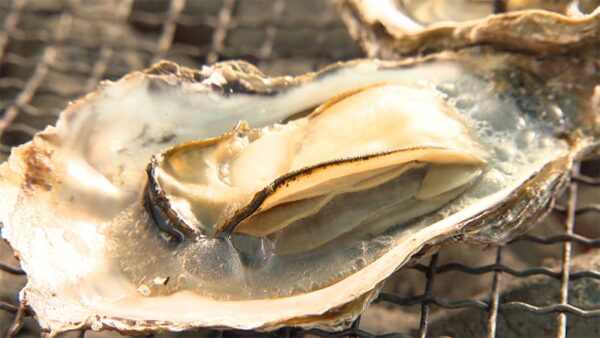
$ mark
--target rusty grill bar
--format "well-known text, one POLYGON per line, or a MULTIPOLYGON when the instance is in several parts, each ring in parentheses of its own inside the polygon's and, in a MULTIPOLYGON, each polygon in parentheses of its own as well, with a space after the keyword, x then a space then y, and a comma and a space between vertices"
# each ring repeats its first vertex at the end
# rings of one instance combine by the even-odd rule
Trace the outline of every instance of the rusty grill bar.
MULTIPOLYGON (((243 3, 235 0, 213 0, 193 3, 180 0, 150 2, 145 0, 81 1, 54 0, 50 1, 6 0, 0 2, 0 163, 6 159, 11 148, 28 140, 48 123, 53 123, 64 104, 92 90, 103 78, 116 79, 135 68, 139 69, 165 57, 193 67, 230 58, 243 58, 255 63, 272 75, 290 72, 299 73, 316 69, 335 61, 361 57, 362 53, 350 40, 331 3, 317 1, 266 0, 243 3), (76 21, 87 21, 101 28, 104 36, 83 37, 72 29, 76 21), (254 47, 234 42, 242 31, 263 33, 254 47), (69 89, 50 79, 49 75, 82 78, 81 83, 69 89), (109 4, 111 11, 84 11, 81 6, 109 4), (28 28, 24 21, 35 22, 46 29, 28 28), (87 56, 88 60, 68 55, 69 50, 87 56), (124 55, 137 60, 125 63, 116 57, 124 55), (303 7, 308 8, 294 18, 290 13, 303 7), (133 43, 136 36, 143 36, 143 43, 133 43), (51 104, 44 104, 43 97, 52 97, 51 104), (268 12, 260 12, 260 8, 269 8, 268 12), (47 17, 55 18, 52 25, 47 17), (202 41, 201 35, 209 37, 202 41)), ((432 307, 454 310, 471 308, 487 312, 487 337, 496 337, 499 314, 510 309, 546 316, 548 321, 555 321, 556 337, 567 337, 568 317, 600 318, 600 308, 582 309, 569 304, 569 282, 585 278, 600 280, 600 272, 595 270, 571 271, 572 246, 576 244, 590 250, 600 248, 600 238, 588 238, 573 232, 578 217, 589 213, 600 215, 600 204, 577 205, 578 186, 600 187, 600 174, 597 163, 593 175, 580 174, 578 165, 574 170, 566 194, 566 204, 554 207, 554 213, 566 216, 562 234, 545 237, 525 235, 513 241, 539 245, 562 244, 562 263, 560 271, 544 266, 516 269, 504 264, 502 258, 505 247, 497 247, 494 264, 473 267, 459 262, 438 265, 438 254, 432 256, 427 264, 419 263, 409 268, 423 273, 426 278, 422 294, 409 297, 393 293, 381 293, 376 302, 402 307, 420 305, 420 323, 413 333, 421 337, 429 337, 432 307), (519 301, 503 301, 502 279, 506 276, 525 278, 531 276, 543 276, 560 281, 560 298, 550 305, 541 306, 519 301), (465 275, 493 274, 488 300, 475 299, 449 300, 435 295, 433 291, 435 277, 448 272, 459 272, 465 275)), ((378 336, 360 328, 360 317, 350 329, 334 333, 318 330, 283 329, 264 336, 374 337, 378 336)), ((24 317, 33 315, 30 310, 18 304, 0 301, 0 312, 15 314, 10 329, 0 328, 0 333, 7 332, 9 337, 16 336, 21 329, 24 317)), ((25 275, 19 268, 0 262, 0 274, 25 275)), ((255 333, 239 331, 214 331, 217 336, 247 336, 255 333)), ((386 335, 402 337, 405 333, 390 333, 386 335)))

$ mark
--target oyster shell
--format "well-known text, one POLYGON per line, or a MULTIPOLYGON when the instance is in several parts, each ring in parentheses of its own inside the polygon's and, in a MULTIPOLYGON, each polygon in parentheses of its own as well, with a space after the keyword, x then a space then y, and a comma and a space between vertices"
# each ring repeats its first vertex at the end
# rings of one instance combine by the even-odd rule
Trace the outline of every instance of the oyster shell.
POLYGON ((503 243, 547 213, 564 182, 573 159, 599 148, 598 60, 556 57, 541 59, 478 48, 392 62, 364 60, 335 64, 319 72, 296 77, 267 78, 246 62, 226 62, 195 71, 164 62, 146 71, 133 73, 115 83, 105 82, 96 91, 66 108, 56 125, 37 134, 31 142, 14 149, 8 161, 0 166, 0 218, 3 236, 13 246, 29 279, 21 295, 43 327, 56 332, 85 327, 135 333, 208 327, 269 330, 284 326, 339 328, 349 324, 374 299, 383 280, 411 258, 454 240, 503 243), (356 217, 367 214, 363 224, 356 217))
POLYGON ((352 36, 359 41, 369 56, 392 59, 407 55, 422 54, 481 45, 490 45, 502 50, 515 50, 541 55, 587 53, 598 56, 598 40, 600 33, 600 2, 596 0, 586 1, 567 0, 555 1, 521 0, 487 1, 407 0, 336 0, 342 16, 352 36))

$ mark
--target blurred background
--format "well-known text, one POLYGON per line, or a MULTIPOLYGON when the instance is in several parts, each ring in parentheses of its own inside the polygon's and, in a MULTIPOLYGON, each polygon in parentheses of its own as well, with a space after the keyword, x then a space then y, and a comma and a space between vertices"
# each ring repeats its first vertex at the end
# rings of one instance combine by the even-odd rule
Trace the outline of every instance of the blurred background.
MULTIPOLYGON (((193 68, 223 60, 241 59, 254 63, 268 75, 298 74, 319 69, 333 62, 363 57, 364 53, 350 38, 332 2, 319 0, 37 0, 0 0, 0 163, 6 159, 12 147, 29 141, 35 132, 54 122, 65 104, 93 90, 102 79, 116 80, 132 70, 140 70, 163 58, 193 68)), ((503 247, 457 244, 446 248, 436 255, 422 258, 414 266, 403 269, 389 278, 380 297, 350 329, 333 334, 317 330, 305 331, 289 327, 263 336, 346 336, 495 337, 600 337, 600 162, 585 161, 573 173, 572 183, 551 215, 530 233, 503 247)), ((43 334, 30 313, 18 313, 18 293, 26 281, 9 246, 0 239, 0 336, 37 337, 43 334)), ((256 336, 255 332, 201 330, 184 333, 160 333, 156 337, 219 337, 256 336)), ((117 333, 83 331, 60 335, 66 337, 118 337, 117 333)))

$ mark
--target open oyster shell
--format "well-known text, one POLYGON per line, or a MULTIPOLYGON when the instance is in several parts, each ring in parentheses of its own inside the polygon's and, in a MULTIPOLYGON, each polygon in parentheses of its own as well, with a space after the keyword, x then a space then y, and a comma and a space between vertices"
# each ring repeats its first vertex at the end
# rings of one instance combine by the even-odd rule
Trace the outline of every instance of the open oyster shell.
POLYGON ((352 36, 359 41, 369 56, 390 59, 408 55, 432 53, 437 51, 457 49, 479 45, 486 45, 505 50, 516 50, 540 55, 586 53, 598 56, 598 40, 600 33, 600 2, 596 0, 561 0, 557 1, 525 0, 482 1, 446 0, 336 0, 342 16, 352 36))
POLYGON ((269 330, 284 326, 340 328, 351 322, 375 297, 383 280, 413 257, 455 240, 502 243, 524 230, 550 209, 574 159, 599 147, 598 64, 596 59, 554 57, 541 59, 478 48, 392 62, 364 60, 335 64, 321 71, 297 77, 265 78, 255 67, 243 62, 223 62, 196 72, 165 61, 143 72, 133 73, 114 83, 104 82, 97 91, 67 107, 56 125, 37 134, 31 142, 14 149, 8 161, 0 166, 0 218, 3 236, 13 246, 29 279, 21 295, 43 327, 57 332, 84 327, 140 332, 208 327, 269 330), (363 223, 349 223, 364 211, 374 216, 363 223), (337 209, 327 209, 340 198, 344 198, 337 209), (403 219, 413 208, 420 212, 403 219), (205 219, 204 209, 214 213, 205 219))

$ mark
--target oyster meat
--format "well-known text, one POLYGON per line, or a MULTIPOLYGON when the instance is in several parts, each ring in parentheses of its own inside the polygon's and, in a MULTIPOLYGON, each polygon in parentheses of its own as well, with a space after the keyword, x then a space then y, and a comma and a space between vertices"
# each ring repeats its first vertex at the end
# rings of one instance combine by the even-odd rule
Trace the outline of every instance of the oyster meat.
POLYGON ((335 64, 318 72, 295 77, 268 78, 246 62, 224 62, 195 71, 165 61, 143 72, 132 73, 115 83, 104 82, 95 92, 68 106, 57 124, 37 134, 31 142, 14 149, 8 161, 0 166, 0 216, 3 237, 13 246, 29 279, 21 295, 44 328, 57 332, 85 327, 133 332, 150 332, 207 327, 271 330, 284 326, 339 328, 350 324, 375 297, 383 280, 414 257, 456 240, 502 243, 526 229, 548 211, 566 180, 573 160, 599 148, 598 61, 588 57, 550 57, 542 59, 515 53, 502 53, 483 47, 396 61, 360 60, 335 64))
POLYGON ((600 0, 560 0, 556 1, 532 0, 473 1, 465 0, 336 0, 341 13, 351 35, 358 40, 369 56, 390 59, 408 55, 423 54, 478 45, 489 45, 502 50, 516 50, 541 55, 589 53, 598 57, 598 40, 600 33, 600 0))

